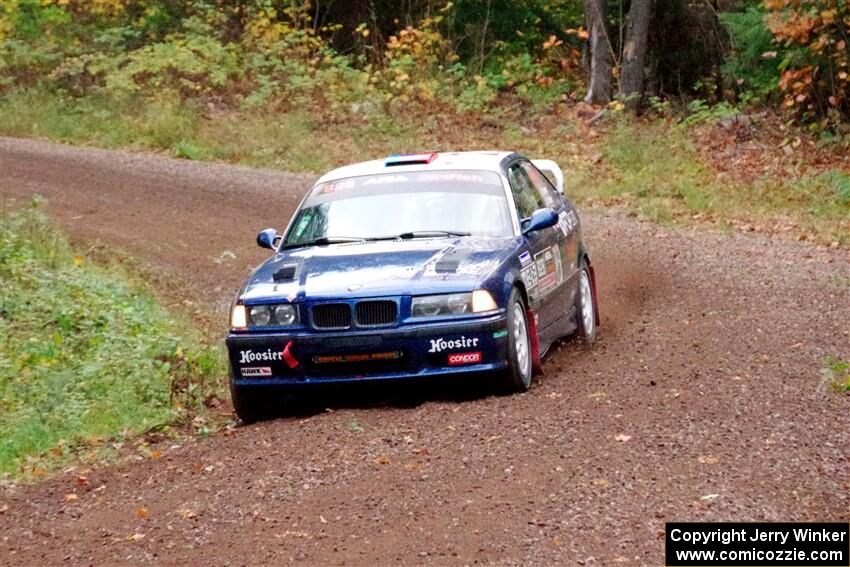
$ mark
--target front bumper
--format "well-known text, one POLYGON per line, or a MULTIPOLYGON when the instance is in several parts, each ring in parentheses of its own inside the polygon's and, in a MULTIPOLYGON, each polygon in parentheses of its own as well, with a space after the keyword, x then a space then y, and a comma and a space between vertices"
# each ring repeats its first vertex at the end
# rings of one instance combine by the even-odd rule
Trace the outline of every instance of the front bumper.
POLYGON ((226 339, 232 379, 237 386, 282 385, 398 379, 496 371, 507 367, 507 325, 504 313, 491 316, 448 323, 444 322, 377 330, 349 330, 342 332, 266 332, 230 333, 226 339))

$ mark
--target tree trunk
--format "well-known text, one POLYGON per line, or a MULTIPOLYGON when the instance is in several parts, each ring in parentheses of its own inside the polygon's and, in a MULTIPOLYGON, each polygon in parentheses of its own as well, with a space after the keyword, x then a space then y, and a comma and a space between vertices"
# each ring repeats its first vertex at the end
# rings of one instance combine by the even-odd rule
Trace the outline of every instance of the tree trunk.
POLYGON ((612 62, 611 57, 611 48, 605 28, 604 15, 605 0, 585 0, 585 5, 589 35, 590 57, 590 79, 589 88, 584 102, 590 104, 605 104, 610 102, 612 96, 611 75, 612 62))
POLYGON ((643 92, 644 84, 644 71, 648 40, 649 25, 652 15, 652 0, 632 0, 629 12, 622 58, 622 64, 619 76, 619 95, 631 106, 636 106, 643 92))

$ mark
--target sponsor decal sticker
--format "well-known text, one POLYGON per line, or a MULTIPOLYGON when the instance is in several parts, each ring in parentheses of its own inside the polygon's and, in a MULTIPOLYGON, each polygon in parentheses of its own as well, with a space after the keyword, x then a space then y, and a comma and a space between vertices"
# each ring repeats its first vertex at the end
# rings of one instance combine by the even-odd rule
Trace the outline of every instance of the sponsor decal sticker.
POLYGON ((559 215, 559 219, 558 223, 561 230, 566 237, 575 227, 578 223, 578 219, 576 213, 572 211, 562 211, 559 215))
POLYGON ((405 183, 410 180, 404 175, 377 175, 366 179, 362 184, 364 186, 372 185, 395 184, 405 183))
POLYGON ((557 244, 535 255, 535 262, 538 279, 537 283, 539 293, 546 294, 555 289, 563 280, 562 265, 560 253, 557 244))
POLYGON ((477 346, 479 339, 475 337, 469 338, 462 336, 460 338, 448 340, 442 338, 430 340, 430 346, 429 353, 438 353, 444 350, 451 350, 463 348, 473 348, 477 346))
POLYGON ((461 172, 441 172, 439 173, 423 173, 418 175, 417 179, 420 181, 430 182, 451 181, 471 183, 484 183, 484 178, 479 175, 461 172))
POLYGON ((244 377, 269 377, 273 374, 270 367, 246 367, 241 369, 241 375, 244 377))
POLYGON ((455 366, 476 363, 481 362, 482 358, 482 354, 479 350, 475 352, 461 353, 456 353, 448 355, 448 365, 455 366))
POLYGON ((283 360, 283 352, 270 349, 266 349, 265 351, 254 351, 249 349, 249 350, 240 350, 240 359, 239 364, 243 364, 263 361, 263 362, 283 360))
POLYGON ((538 277, 537 266, 533 263, 522 270, 520 276, 528 292, 532 297, 536 297, 537 293, 538 277))
POLYGON ((532 263, 532 259, 530 254, 527 250, 518 256, 518 258, 520 262, 523 267, 527 266, 532 263))
POLYGON ((494 337, 492 338, 500 338, 504 337, 508 335, 508 330, 506 329, 502 329, 502 330, 494 332, 492 336, 494 337))
POLYGON ((312 358, 313 362, 317 364, 339 363, 362 362, 388 360, 396 360, 402 358, 402 353, 399 351, 359 354, 329 355, 317 355, 312 358))

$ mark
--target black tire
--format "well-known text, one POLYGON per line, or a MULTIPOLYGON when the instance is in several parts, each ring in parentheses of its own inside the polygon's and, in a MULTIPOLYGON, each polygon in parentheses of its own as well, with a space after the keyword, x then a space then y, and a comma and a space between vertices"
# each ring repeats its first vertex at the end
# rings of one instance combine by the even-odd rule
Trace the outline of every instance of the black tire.
POLYGON ((238 418, 246 425, 261 421, 270 419, 282 413, 280 406, 275 412, 275 407, 270 403, 270 399, 274 399, 274 392, 270 392, 267 388, 258 388, 238 387, 231 378, 230 383, 231 400, 235 412, 238 418))
POLYGON ((527 391, 531 387, 533 365, 526 305, 518 289, 514 288, 511 292, 508 303, 507 325, 508 329, 508 361, 509 365, 504 374, 504 387, 510 393, 527 391))
POLYGON ((577 283, 578 290, 576 296, 575 311, 577 335, 580 340, 586 344, 591 345, 595 343, 597 338, 597 308, 596 299, 593 295, 593 284, 587 261, 583 259, 581 263, 580 273, 577 283), (588 318, 584 308, 588 306, 592 310, 588 318))

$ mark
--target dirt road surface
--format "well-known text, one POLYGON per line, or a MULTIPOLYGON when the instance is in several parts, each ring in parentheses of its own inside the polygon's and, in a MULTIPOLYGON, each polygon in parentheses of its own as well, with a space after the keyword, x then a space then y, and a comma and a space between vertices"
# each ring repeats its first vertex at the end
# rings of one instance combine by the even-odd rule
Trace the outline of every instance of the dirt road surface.
MULTIPOLYGON (((601 287, 602 338, 592 350, 566 341, 546 359, 545 374, 529 393, 510 397, 489 396, 485 387, 459 388, 452 385, 363 396, 315 414, 244 427, 163 451, 161 458, 100 468, 88 474, 88 485, 78 486, 73 471, 31 486, 4 486, 0 508, 0 563, 5 565, 90 564, 258 565, 298 563, 312 565, 563 565, 662 564, 664 521, 850 520, 850 397, 832 392, 822 381, 819 369, 826 355, 850 355, 850 264, 847 252, 761 236, 663 228, 599 210, 583 216, 601 287)), ((128 252, 169 276, 182 293, 211 308, 228 302, 249 268, 264 257, 253 241, 258 229, 283 226, 312 178, 262 170, 6 139, 0 141, 0 184, 12 206, 40 193, 49 200, 49 210, 77 242, 100 241, 128 252)))

